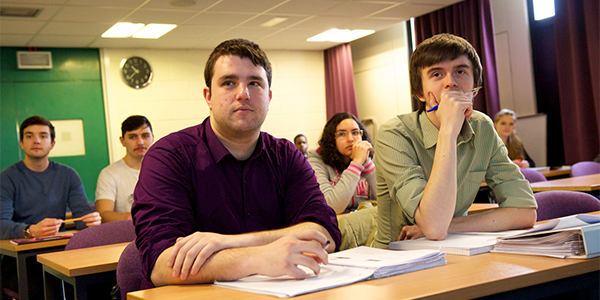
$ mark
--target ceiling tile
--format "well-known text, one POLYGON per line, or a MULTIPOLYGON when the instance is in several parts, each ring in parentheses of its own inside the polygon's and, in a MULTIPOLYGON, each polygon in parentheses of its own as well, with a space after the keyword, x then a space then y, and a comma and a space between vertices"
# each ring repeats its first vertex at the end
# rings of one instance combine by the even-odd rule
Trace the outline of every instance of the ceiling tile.
POLYGON ((208 11, 219 12, 238 12, 255 13, 259 13, 268 12, 268 10, 282 2, 281 0, 222 0, 215 5, 209 8, 208 11))
POLYGON ((26 45, 28 41, 32 39, 34 35, 19 35, 1 34, 0 37, 0 46, 7 47, 22 47, 26 45))
POLYGON ((262 24, 274 18, 279 17, 287 18, 288 19, 278 24, 269 28, 285 28, 305 20, 309 17, 305 16, 298 16, 278 14, 264 14, 256 17, 242 24, 244 26, 258 27, 262 24))
POLYGON ((46 23, 42 21, 27 21, 11 19, 9 20, 2 18, 0 21, 0 33, 5 34, 36 34, 43 26, 46 23))
MULTIPOLYGON (((324 16, 316 16, 306 20, 300 23, 295 25, 294 28, 313 28, 320 29, 323 31, 328 30, 333 28, 337 28, 341 29, 344 25, 355 21, 359 19, 358 17, 346 17, 324 16)), ((355 29, 353 28, 347 28, 350 29, 355 29)))
POLYGON ((92 22, 98 22, 115 23, 119 21, 128 14, 130 13, 131 9, 121 8, 90 7, 74 6, 63 7, 65 8, 58 12, 53 20, 58 21, 92 22))
POLYGON ((28 46, 35 47, 61 47, 82 48, 86 47, 93 41, 95 37, 91 36, 42 36, 38 35, 31 40, 28 44, 28 46))
POLYGON ((291 0, 269 11, 269 13, 275 13, 303 15, 315 15, 320 14, 332 8, 344 3, 344 1, 317 0, 316 0, 291 0))
POLYGON ((333 16, 347 16, 362 17, 367 16, 376 12, 377 12, 394 6, 398 4, 382 3, 374 3, 352 2, 347 2, 342 5, 337 6, 326 11, 322 13, 322 15, 333 16))
POLYGON ((63 35, 84 36, 89 35, 98 36, 102 34, 107 30, 115 24, 113 23, 92 23, 70 22, 48 22, 44 27, 39 33, 42 35, 63 35))
POLYGON ((72 0, 68 3, 74 5, 104 7, 111 7, 132 8, 136 8, 143 4, 147 0, 72 0))
POLYGON ((399 18, 364 18, 345 24, 346 28, 357 29, 374 30, 376 31, 384 29, 401 22, 406 20, 399 18))
POLYGON ((186 7, 180 7, 174 6, 169 3, 172 1, 158 0, 152 0, 144 4, 143 8, 146 9, 150 8, 155 9, 177 10, 194 11, 202 11, 216 3, 220 0, 195 0, 196 3, 194 5, 186 7))
POLYGON ((146 23, 144 24, 152 23, 173 24, 177 24, 182 23, 187 20, 198 14, 198 12, 188 11, 174 11, 148 10, 140 9, 120 21, 138 23, 146 23))
POLYGON ((132 38, 118 39, 98 38, 92 42, 88 47, 101 48, 145 48, 152 41, 147 39, 138 39, 132 38))
POLYGON ((432 11, 438 10, 443 7, 440 5, 436 5, 432 4, 428 5, 410 4, 403 4, 398 6, 397 6, 379 13, 372 15, 372 17, 402 18, 406 19, 410 19, 411 17, 415 17, 423 15, 432 11))
POLYGON ((233 27, 248 20, 249 19, 255 17, 255 14, 229 13, 205 12, 184 23, 187 25, 193 25, 216 26, 222 26, 233 27))

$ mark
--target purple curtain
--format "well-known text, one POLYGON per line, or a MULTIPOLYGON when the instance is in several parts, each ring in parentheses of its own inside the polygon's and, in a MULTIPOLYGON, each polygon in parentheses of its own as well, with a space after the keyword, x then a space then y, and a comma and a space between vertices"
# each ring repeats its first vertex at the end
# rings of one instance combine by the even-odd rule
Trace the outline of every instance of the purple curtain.
POLYGON ((416 40, 417 44, 434 35, 442 33, 450 33, 465 38, 473 45, 480 57, 483 68, 483 88, 475 99, 474 105, 474 109, 485 113, 492 117, 500 110, 499 93, 497 75, 495 44, 495 35, 494 31, 490 0, 466 0, 461 2, 433 12, 415 19, 416 40))
POLYGON ((599 46, 600 42, 599 21, 599 0, 555 0, 555 29, 556 39, 558 83, 560 110, 564 143, 565 163, 570 164, 586 160, 591 160, 599 153, 600 111, 600 103, 599 46))
POLYGON ((327 121, 335 114, 339 112, 345 112, 350 113, 358 117, 358 113, 356 99, 351 49, 350 44, 344 44, 327 49, 324 51, 326 102, 327 121))

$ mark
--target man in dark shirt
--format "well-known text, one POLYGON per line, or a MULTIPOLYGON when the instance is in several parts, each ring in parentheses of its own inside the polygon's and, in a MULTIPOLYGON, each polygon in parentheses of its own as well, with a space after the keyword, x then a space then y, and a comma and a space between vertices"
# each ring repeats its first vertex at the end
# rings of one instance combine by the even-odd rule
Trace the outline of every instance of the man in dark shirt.
POLYGON ((171 284, 186 284, 212 282, 216 280, 233 280, 253 274, 272 276, 288 275, 298 278, 305 278, 306 274, 299 266, 310 268, 316 274, 320 273, 319 263, 327 263, 327 252, 332 252, 339 247, 341 236, 334 211, 327 205, 310 166, 291 142, 276 138, 259 130, 265 119, 271 99, 271 66, 264 52, 255 44, 246 40, 236 39, 223 42, 211 54, 206 65, 204 95, 210 110, 210 116, 201 124, 169 135, 156 142, 146 154, 134 195, 132 213, 138 236, 136 242, 142 256, 143 288, 171 284))

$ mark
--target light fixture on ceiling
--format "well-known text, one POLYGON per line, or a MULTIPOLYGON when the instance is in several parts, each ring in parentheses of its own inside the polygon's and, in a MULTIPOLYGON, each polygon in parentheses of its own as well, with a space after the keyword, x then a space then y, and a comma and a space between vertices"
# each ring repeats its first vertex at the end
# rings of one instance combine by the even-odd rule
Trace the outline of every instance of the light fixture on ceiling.
POLYGON ((36 17, 42 9, 30 8, 7 7, 6 7, 0 7, 0 16, 7 17, 36 17))
POLYGON ((172 24, 149 24, 144 27, 135 33, 134 33, 132 37, 135 38, 156 39, 162 36, 175 28, 178 25, 172 24))
POLYGON ((119 22, 104 33, 102 35, 103 38, 129 38, 127 37, 150 39, 156 39, 174 29, 178 25, 172 24, 151 24, 145 25, 142 23, 119 22))
POLYGON ((272 19, 259 25, 261 27, 271 27, 276 25, 289 19, 286 17, 276 17, 272 19))
POLYGON ((340 29, 334 28, 314 36, 307 39, 307 41, 312 42, 349 42, 356 39, 369 35, 375 32, 374 30, 358 30, 340 29))

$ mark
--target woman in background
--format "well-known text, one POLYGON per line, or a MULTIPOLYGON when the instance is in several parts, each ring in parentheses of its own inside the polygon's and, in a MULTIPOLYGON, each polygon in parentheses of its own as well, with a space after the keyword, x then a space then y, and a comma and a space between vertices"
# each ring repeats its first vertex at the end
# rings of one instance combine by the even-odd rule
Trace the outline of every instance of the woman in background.
POLYGON ((325 126, 320 140, 318 149, 308 151, 308 160, 314 170, 321 189, 328 204, 339 214, 345 213, 356 209, 360 202, 376 199, 375 165, 372 161, 373 151, 370 137, 363 125, 354 115, 347 113, 337 113, 329 120, 325 126))
POLYGON ((516 114, 511 110, 507 109, 503 109, 495 115, 495 128, 498 134, 503 141, 508 150, 508 156, 513 162, 521 168, 535 167, 535 163, 529 156, 525 150, 523 145, 514 132, 514 126, 517 119, 516 114))

